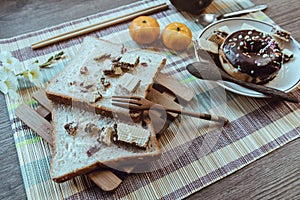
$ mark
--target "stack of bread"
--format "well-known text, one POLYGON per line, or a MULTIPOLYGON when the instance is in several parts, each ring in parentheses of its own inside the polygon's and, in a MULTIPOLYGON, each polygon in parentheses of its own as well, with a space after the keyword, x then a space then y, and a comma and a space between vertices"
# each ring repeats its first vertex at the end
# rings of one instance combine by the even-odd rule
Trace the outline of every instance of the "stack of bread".
POLYGON ((51 81, 46 91, 47 96, 52 102, 52 120, 53 138, 54 144, 51 165, 51 178, 57 182, 62 182, 70 179, 76 176, 84 174, 101 167, 115 167, 122 170, 122 166, 132 166, 159 158, 161 154, 161 149, 154 130, 149 119, 141 116, 141 113, 131 113, 126 109, 113 106, 111 102, 112 96, 126 95, 146 97, 149 90, 153 82, 153 77, 164 67, 166 60, 162 55, 151 51, 143 50, 130 50, 121 45, 90 37, 86 37, 79 51, 62 72, 51 81))

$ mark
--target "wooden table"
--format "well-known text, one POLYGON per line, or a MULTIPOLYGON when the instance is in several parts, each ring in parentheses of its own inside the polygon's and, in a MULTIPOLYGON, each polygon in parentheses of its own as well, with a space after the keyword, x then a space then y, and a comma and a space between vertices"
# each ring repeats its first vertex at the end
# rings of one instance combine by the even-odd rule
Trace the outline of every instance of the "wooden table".
MULTIPOLYGON (((292 142, 249 165, 235 173, 196 193, 186 199, 284 199, 300 199, 300 139, 292 142)), ((91 0, 87 2, 80 0, 49 1, 43 0, 27 1, 13 0, 1 1, 0 12, 0 38, 5 38, 36 30, 67 21, 132 2, 138 1, 136 0, 117 0, 113 1, 107 0, 91 0)), ((0 98, 0 150, 0 178, 1 182, 0 187, 0 199, 25 199, 26 196, 20 171, 13 138, 3 95, 1 93, 0 98)), ((256 4, 267 4, 268 8, 265 12, 269 16, 278 24, 285 29, 290 31, 296 40, 300 41, 300 0, 283 0, 279 1, 269 0, 251 0, 256 4)))

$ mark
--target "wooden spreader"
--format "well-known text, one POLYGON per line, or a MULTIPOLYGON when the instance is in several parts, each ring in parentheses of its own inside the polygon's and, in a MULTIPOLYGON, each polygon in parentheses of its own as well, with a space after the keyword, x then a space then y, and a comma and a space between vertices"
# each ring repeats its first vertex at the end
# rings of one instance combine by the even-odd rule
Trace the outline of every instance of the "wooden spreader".
MULTIPOLYGON (((35 110, 25 104, 21 104, 16 110, 16 114, 18 118, 40 136, 48 143, 52 146, 52 137, 51 133, 52 129, 51 121, 51 103, 46 95, 45 90, 41 89, 34 93, 33 97, 40 105, 35 110)), ((172 78, 162 74, 158 74, 154 79, 154 83, 147 97, 147 99, 159 104, 177 109, 192 100, 195 95, 192 89, 188 88, 172 78)), ((102 169, 91 172, 87 175, 98 187, 105 191, 111 191, 117 188, 123 181, 109 169, 102 169)), ((171 121, 173 121, 179 114, 167 113, 167 120, 161 113, 154 111, 150 113, 153 126, 157 134, 162 134, 168 127, 171 121)), ((134 166, 130 166, 124 171, 129 172, 133 170, 134 166)))

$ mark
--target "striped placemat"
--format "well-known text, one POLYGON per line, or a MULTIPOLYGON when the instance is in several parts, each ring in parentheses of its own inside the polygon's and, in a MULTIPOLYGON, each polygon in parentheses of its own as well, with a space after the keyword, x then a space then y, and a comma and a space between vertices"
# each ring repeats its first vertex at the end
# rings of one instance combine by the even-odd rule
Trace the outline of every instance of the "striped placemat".
MULTIPOLYGON (((225 91, 216 84, 204 82, 193 78, 185 69, 186 64, 196 60, 192 47, 181 53, 170 52, 164 49, 159 40, 151 49, 161 51, 168 59, 168 63, 163 71, 194 90, 197 95, 185 109, 198 110, 226 116, 230 119, 231 125, 223 128, 209 122, 198 120, 183 116, 174 122, 164 134, 160 136, 159 140, 163 147, 164 152, 161 159, 152 163, 147 172, 128 175, 118 174, 124 181, 114 192, 103 192, 85 176, 79 177, 61 184, 57 184, 51 180, 49 173, 51 154, 51 147, 15 117, 15 108, 23 102, 34 108, 38 105, 31 97, 32 93, 39 90, 24 79, 19 79, 19 99, 13 100, 9 96, 5 97, 6 101, 26 192, 28 199, 120 199, 181 199, 222 178, 232 173, 294 139, 299 138, 300 128, 298 121, 300 117, 300 104, 291 104, 263 99, 250 98, 233 94, 225 91)), ((33 51, 30 46, 34 42, 83 26, 101 21, 107 18, 125 14, 149 5, 157 4, 162 1, 145 0, 117 8, 45 29, 11 38, 0 40, 0 51, 11 51, 13 55, 21 61, 24 68, 36 60, 46 61, 50 56, 63 50, 67 56, 66 59, 58 61, 53 67, 42 71, 45 84, 65 66, 76 53, 84 37, 79 37, 44 48, 33 51)), ((173 21, 180 21, 186 24, 192 29, 194 39, 204 28, 195 24, 193 18, 185 12, 180 13, 167 1, 171 9, 152 15, 159 20, 161 28, 173 21)), ((130 38, 128 32, 129 21, 118 25, 94 32, 88 35, 99 37, 121 43, 131 47, 138 47, 130 38)), ((248 0, 215 0, 205 12, 223 13, 254 5, 248 0)), ((271 19, 262 12, 249 14, 248 17, 271 22, 271 19)), ((299 96, 299 89, 293 92, 299 96)))

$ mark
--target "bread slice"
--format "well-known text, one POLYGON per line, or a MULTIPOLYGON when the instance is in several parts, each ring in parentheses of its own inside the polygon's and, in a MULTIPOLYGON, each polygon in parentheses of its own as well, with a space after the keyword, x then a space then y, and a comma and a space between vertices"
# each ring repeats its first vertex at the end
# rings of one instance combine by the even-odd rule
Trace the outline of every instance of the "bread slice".
POLYGON ((51 178, 57 182, 62 182, 104 166, 120 170, 125 166, 131 166, 148 162, 155 159, 158 159, 161 154, 161 149, 152 126, 148 120, 146 124, 138 123, 126 123, 78 108, 52 102, 52 118, 53 138, 54 144, 51 165, 51 178))
POLYGON ((87 37, 84 41, 78 53, 65 68, 65 69, 50 82, 46 91, 47 96, 52 102, 52 117, 53 139, 54 143, 51 167, 51 176, 54 181, 61 182, 68 180, 76 176, 81 175, 101 167, 107 167, 120 169, 124 166, 130 166, 142 163, 146 163, 161 156, 161 149, 156 138, 155 132, 150 121, 146 119, 138 122, 133 120, 127 109, 116 107, 111 104, 111 97, 114 95, 130 95, 146 97, 153 82, 153 77, 159 72, 167 60, 160 54, 145 50, 130 50, 121 45, 111 43, 107 41, 101 40, 95 38, 87 37))
POLYGON ((162 69, 165 64, 166 60, 161 54, 146 50, 133 50, 127 49, 122 45, 90 37, 87 37, 83 42, 82 46, 77 54, 63 71, 51 81, 46 90, 47 97, 54 102, 80 107, 107 116, 111 117, 116 114, 120 117, 124 116, 128 116, 128 110, 111 105, 111 97, 114 95, 132 95, 146 97, 147 93, 153 82, 153 77, 162 69))

